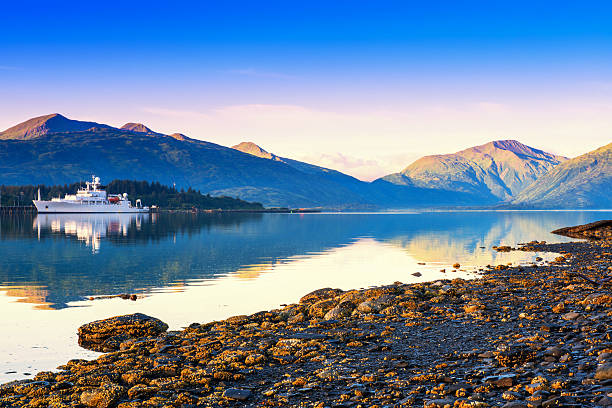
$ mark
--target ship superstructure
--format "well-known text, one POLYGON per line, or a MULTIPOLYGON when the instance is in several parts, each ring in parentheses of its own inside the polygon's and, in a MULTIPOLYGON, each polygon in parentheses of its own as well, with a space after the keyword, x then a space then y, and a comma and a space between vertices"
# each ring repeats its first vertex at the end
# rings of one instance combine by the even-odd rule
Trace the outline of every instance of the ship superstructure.
POLYGON ((38 193, 38 199, 33 201, 39 213, 134 213, 149 212, 149 207, 143 207, 140 200, 136 200, 134 207, 128 198, 127 193, 122 194, 108 195, 100 183, 100 178, 92 175, 92 182, 86 182, 85 188, 80 188, 75 195, 65 195, 64 198, 53 198, 49 201, 40 199, 40 189, 38 193))

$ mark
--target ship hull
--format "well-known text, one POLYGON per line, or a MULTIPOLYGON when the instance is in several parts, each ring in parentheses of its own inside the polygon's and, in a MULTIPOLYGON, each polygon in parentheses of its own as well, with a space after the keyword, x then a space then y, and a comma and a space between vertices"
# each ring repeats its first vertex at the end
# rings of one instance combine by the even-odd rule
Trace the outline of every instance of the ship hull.
POLYGON ((150 209, 146 208, 130 207, 129 205, 119 204, 99 204, 93 205, 83 204, 79 202, 45 201, 34 200, 34 205, 36 206, 38 213, 148 213, 150 209))

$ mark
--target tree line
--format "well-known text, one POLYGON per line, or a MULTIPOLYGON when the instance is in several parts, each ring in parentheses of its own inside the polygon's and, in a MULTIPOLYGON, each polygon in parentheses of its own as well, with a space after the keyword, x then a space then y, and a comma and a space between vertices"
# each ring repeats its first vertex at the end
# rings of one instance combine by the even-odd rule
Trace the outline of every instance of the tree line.
MULTIPOLYGON (((222 196, 216 197, 209 194, 202 194, 200 190, 195 190, 190 187, 186 190, 167 186, 157 182, 153 182, 129 180, 113 180, 106 186, 107 194, 118 194, 127 193, 132 202, 140 198, 144 205, 150 206, 155 205, 164 209, 254 209, 256 210, 265 208, 259 203, 248 202, 237 198, 222 196)), ((70 184, 48 186, 44 185, 0 186, 0 202, 1 206, 26 205, 32 205, 32 201, 36 199, 40 188, 42 200, 49 200, 55 197, 62 197, 66 194, 75 194, 80 187, 84 187, 84 183, 74 183, 70 184)))

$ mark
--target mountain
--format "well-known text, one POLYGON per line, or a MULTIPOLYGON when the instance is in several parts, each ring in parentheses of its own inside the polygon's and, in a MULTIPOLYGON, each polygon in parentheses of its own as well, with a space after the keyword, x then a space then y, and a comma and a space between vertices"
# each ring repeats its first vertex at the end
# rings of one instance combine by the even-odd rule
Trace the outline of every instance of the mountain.
POLYGON ((370 206, 381 206, 381 197, 372 187, 370 183, 363 182, 351 176, 332 169, 327 168, 303 162, 287 158, 281 157, 267 151, 253 142, 243 142, 232 147, 232 148, 253 156, 268 160, 282 163, 296 170, 303 174, 333 183, 339 186, 345 191, 349 191, 352 196, 359 197, 359 203, 358 207, 365 205, 370 206))
POLYGON ((38 138, 50 133, 67 132, 75 132, 84 131, 93 128, 100 128, 111 129, 112 127, 94 122, 79 121, 69 119, 59 114, 56 113, 33 118, 8 129, 0 133, 0 140, 8 140, 12 139, 21 140, 29 140, 38 138))
POLYGON ((569 160, 557 166, 539 178, 538 181, 525 189, 511 201, 512 205, 521 207, 554 208, 612 208, 612 143, 611 143, 596 150, 569 160))
POLYGON ((231 147, 234 149, 258 157, 278 161, 283 161, 279 157, 275 155, 268 152, 256 144, 252 142, 241 142, 241 143, 231 147))
MULTIPOLYGON (((0 184, 22 185, 27 184, 63 184, 85 179, 94 173, 104 180, 125 179, 156 181, 166 185, 176 184, 178 188, 192 187, 213 195, 227 195, 261 203, 267 206, 361 208, 372 205, 368 196, 346 186, 331 177, 317 167, 302 163, 303 171, 283 162, 259 158, 227 147, 178 135, 169 136, 154 132, 145 126, 130 124, 123 129, 97 123, 74 121, 59 115, 49 115, 25 122, 2 133, 3 137, 0 141, 0 184), (146 129, 150 132, 139 132, 146 129)), ((338 172, 328 171, 333 175, 350 180, 354 185, 367 187, 368 184, 338 172)))
POLYGON ((465 193, 408 186, 398 186, 387 182, 367 183, 337 171, 271 154, 253 143, 239 145, 235 149, 186 137, 181 134, 166 135, 155 132, 142 124, 128 123, 121 129, 98 123, 77 121, 55 114, 29 120, 1 133, 0 148, 0 184, 10 185, 41 184, 49 185, 70 183, 88 178, 94 173, 104 180, 123 179, 154 181, 183 188, 191 187, 213 195, 226 195, 260 203, 266 206, 339 208, 344 209, 369 209, 392 206, 398 208, 417 207, 463 203, 475 204, 465 193))
POLYGON ((467 193, 394 184, 383 181, 376 181, 372 183, 367 183, 335 170, 287 158, 281 157, 269 152, 252 142, 243 142, 232 147, 233 148, 260 158, 284 163, 302 173, 322 179, 342 187, 343 191, 350 191, 353 196, 360 197, 360 207, 366 206, 380 208, 410 208, 436 206, 477 205, 481 204, 467 193))
POLYGON ((139 133, 156 133, 144 125, 140 123, 135 123, 129 122, 131 123, 127 123, 120 128, 122 130, 126 130, 139 133))
POLYGON ((427 156, 417 160, 399 173, 391 174, 382 178, 382 180, 398 185, 462 192, 474 197, 474 200, 483 204, 489 204, 509 199, 523 190, 541 175, 567 159, 525 145, 515 140, 501 140, 487 143, 451 154, 427 156))
POLYGON ((123 179, 154 181, 184 189, 190 187, 215 196, 224 195, 261 203, 268 207, 316 207, 342 209, 411 208, 430 207, 479 206, 497 203, 520 192, 538 176, 566 159, 511 141, 497 141, 449 155, 428 156, 418 160, 402 172, 368 183, 335 170, 275 155, 251 142, 242 143, 231 148, 191 138, 179 133, 168 135, 156 132, 141 123, 129 123, 120 128, 98 123, 73 120, 57 114, 31 119, 0 133, 0 184, 11 185, 38 184, 52 185, 73 183, 96 174, 104 180, 123 179))
MULTIPOLYGON (((295 160, 278 156, 265 150, 253 142, 243 142, 239 144, 232 147, 232 148, 257 157, 275 161, 281 162, 290 166, 301 172, 312 175, 322 176, 328 179, 332 179, 342 184, 349 185, 359 190, 363 190, 368 183, 365 183, 353 177, 335 170, 295 160)), ((365 191, 360 192, 365 193, 365 191)))
POLYGON ((174 133, 169 135, 165 135, 161 133, 153 131, 142 123, 137 123, 131 122, 124 125, 119 129, 132 132, 150 135, 157 136, 167 136, 175 139, 180 141, 191 140, 183 134, 179 133, 174 133))
POLYGON ((188 137, 183 134, 179 133, 175 133, 168 135, 168 136, 180 141, 184 141, 190 138, 188 138, 188 137))

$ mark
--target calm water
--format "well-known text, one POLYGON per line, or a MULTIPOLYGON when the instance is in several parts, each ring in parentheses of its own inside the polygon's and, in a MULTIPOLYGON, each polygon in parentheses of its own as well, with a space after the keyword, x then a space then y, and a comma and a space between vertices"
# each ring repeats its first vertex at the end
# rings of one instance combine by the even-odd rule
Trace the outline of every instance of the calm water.
POLYGON ((411 282, 460 277, 474 277, 479 266, 503 263, 532 263, 537 255, 549 258, 555 254, 499 253, 491 250, 492 245, 520 243, 534 239, 556 242, 565 240, 548 232, 554 229, 612 217, 612 212, 426 212, 422 213, 328 214, 228 214, 204 215, 185 214, 121 215, 44 215, 0 218, 0 354, 0 382, 27 377, 28 373, 51 369, 71 358, 93 358, 98 354, 78 348, 75 331, 83 323, 120 314, 142 312, 162 319, 175 330, 195 322, 204 322, 277 307, 281 304, 296 302, 303 294, 318 288, 330 286, 346 289, 391 283, 395 281, 411 282), (95 297, 120 293, 137 293, 141 298, 135 302, 119 299, 99 299, 95 297), (460 262, 462 271, 452 272, 450 264, 460 262), (417 278, 411 275, 418 271, 423 275, 417 278))

